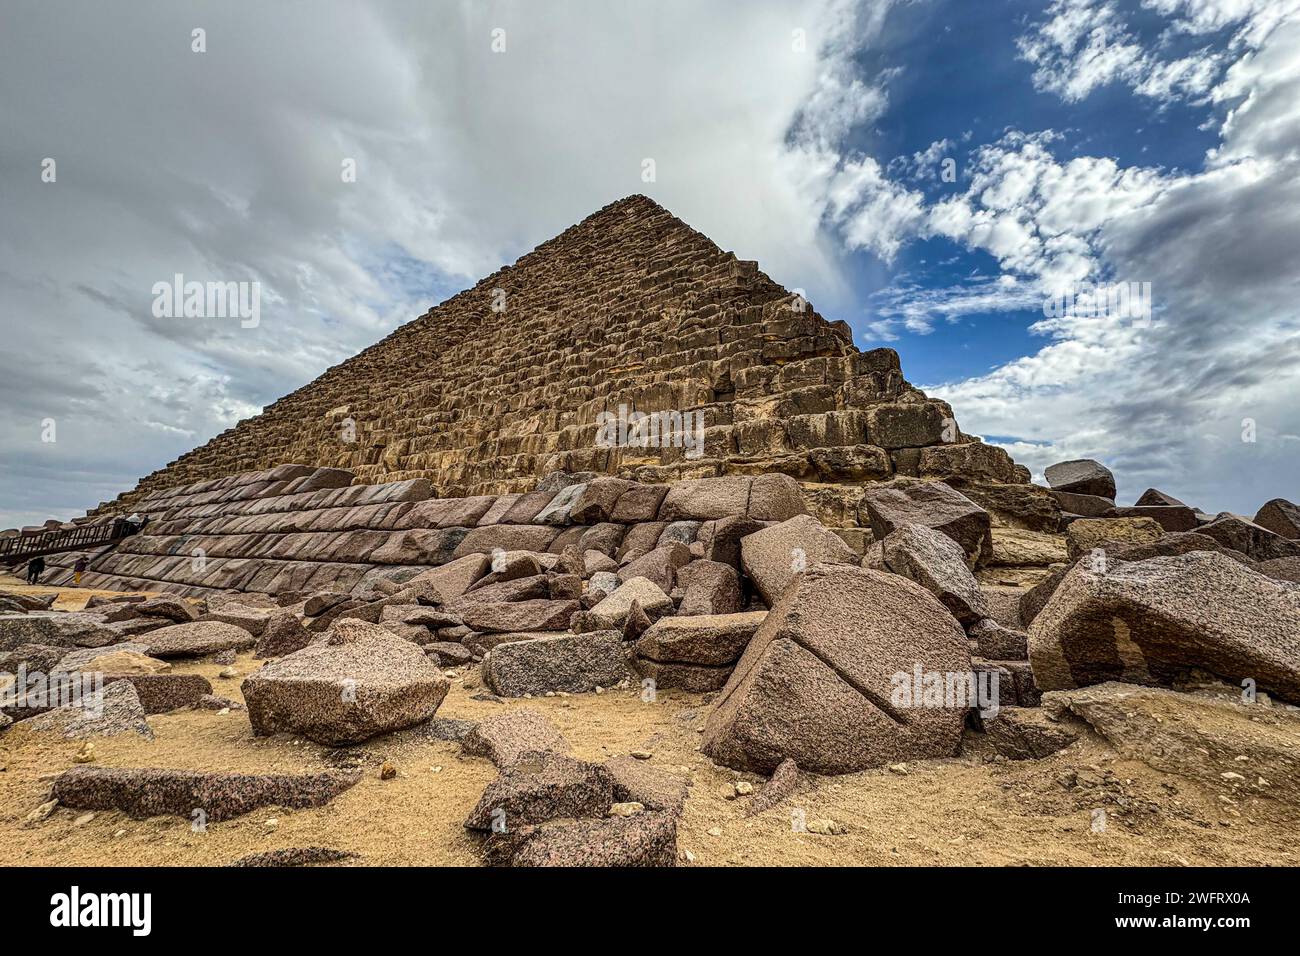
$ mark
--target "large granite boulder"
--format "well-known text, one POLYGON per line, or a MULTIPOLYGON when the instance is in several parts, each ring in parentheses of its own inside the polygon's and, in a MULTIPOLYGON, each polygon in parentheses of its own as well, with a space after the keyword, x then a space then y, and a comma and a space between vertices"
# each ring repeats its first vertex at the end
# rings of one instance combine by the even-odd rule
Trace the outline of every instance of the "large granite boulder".
POLYGON ((1074 688, 1112 680, 1151 685, 1174 685, 1194 670, 1212 673, 1235 684, 1250 678, 1260 689, 1300 703, 1300 590, 1252 571, 1220 553, 1198 551, 1137 562, 1113 562, 1101 571, 1085 560, 1073 566, 1029 628, 1029 654, 1036 680, 1043 690, 1074 688))
POLYGON ((1098 496, 1113 499, 1116 494, 1116 487, 1113 473, 1103 465, 1095 460, 1082 459, 1062 462, 1048 466, 1045 470, 1045 477, 1052 489, 1068 492, 1098 496))
POLYGON ((986 599, 968 565, 962 548, 951 538, 926 526, 910 524, 893 532, 883 540, 883 560, 889 570, 919 584, 932 594, 963 624, 975 623, 989 614, 986 599))
POLYGON ((927 590, 899 576, 850 566, 814 565, 787 589, 747 647, 707 722, 702 750, 720 764, 767 774, 789 757, 806 770, 819 773, 846 773, 894 762, 925 757, 952 756, 958 749, 967 703, 940 694, 927 705, 921 694, 910 694, 917 669, 928 683, 960 679, 972 670, 967 638, 950 613, 927 590))
POLYGON ((817 563, 857 565, 860 557, 846 542, 811 515, 799 515, 751 534, 741 540, 741 561, 745 572, 769 606, 774 604, 789 584, 808 568, 817 563))
POLYGON ((732 565, 708 560, 697 560, 680 569, 676 578, 684 593, 677 611, 681 615, 714 615, 735 613, 741 611, 742 601, 740 576, 732 565))
POLYGON ((417 724, 433 716, 450 688, 447 680, 420 648, 377 625, 348 620, 336 622, 324 643, 314 644, 267 664, 243 681, 242 688, 254 734, 296 733, 320 743, 336 746, 360 742, 373 736, 417 724))
POLYGON ((23 644, 38 644, 69 647, 101 647, 119 640, 119 636, 107 626, 103 616, 97 613, 44 611, 34 611, 23 613, 0 614, 0 651, 9 651, 23 644))
POLYGON ((1254 523, 1284 538, 1295 540, 1300 539, 1300 506, 1282 498, 1275 498, 1263 505, 1254 517, 1254 523))
POLYGON ((467 829, 481 831, 514 829, 563 817, 604 817, 612 804, 614 797, 614 779, 604 765, 585 762, 557 752, 548 752, 528 759, 517 761, 501 770, 496 779, 486 788, 464 824, 467 829))
POLYGON ((1300 555, 1300 541, 1293 541, 1242 517, 1229 513, 1221 513, 1213 520, 1200 526, 1197 533, 1213 538, 1225 547, 1239 552, 1256 561, 1265 561, 1283 557, 1300 555))
POLYGON ((482 663, 483 680, 493 692, 504 697, 541 696, 549 691, 578 693, 615 685, 627 676, 627 662, 620 632, 597 631, 501 644, 493 647, 482 663))
POLYGON ((163 659, 202 657, 226 650, 242 651, 252 648, 257 640, 243 628, 217 621, 197 621, 190 623, 172 625, 154 630, 138 637, 138 642, 147 648, 146 654, 163 659))
POLYGON ((908 524, 920 524, 945 534, 961 545, 971 564, 988 559, 992 552, 991 520, 987 511, 943 482, 897 478, 891 481, 868 486, 864 489, 861 508, 863 523, 869 523, 877 540, 882 540, 895 530, 908 524))

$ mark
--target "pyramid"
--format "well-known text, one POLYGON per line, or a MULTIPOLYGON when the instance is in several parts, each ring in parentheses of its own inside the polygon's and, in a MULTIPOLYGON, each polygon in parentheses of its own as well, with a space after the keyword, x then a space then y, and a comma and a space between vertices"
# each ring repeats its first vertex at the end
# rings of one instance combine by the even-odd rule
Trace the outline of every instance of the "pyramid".
POLYGON ((439 498, 528 491, 549 472, 592 472, 656 482, 724 475, 782 472, 814 489, 844 488, 897 475, 1024 483, 1029 475, 1003 452, 960 433, 948 404, 928 398, 905 381, 893 349, 857 350, 847 323, 825 321, 809 304, 642 195, 616 201, 272 405, 148 476, 107 510, 123 512, 147 494, 291 463, 346 469, 362 484, 427 478, 439 498), (685 414, 703 440, 694 447, 661 441, 648 447, 600 439, 602 421, 623 421, 635 414, 685 414))

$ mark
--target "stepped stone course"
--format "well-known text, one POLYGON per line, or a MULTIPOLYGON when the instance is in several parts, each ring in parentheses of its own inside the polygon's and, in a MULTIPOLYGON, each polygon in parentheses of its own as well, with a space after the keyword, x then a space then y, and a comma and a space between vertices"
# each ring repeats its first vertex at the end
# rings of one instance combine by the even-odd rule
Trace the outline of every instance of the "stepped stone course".
MULTIPOLYGON (((200 510, 242 496, 305 499, 320 495, 337 514, 319 520, 369 528, 391 518, 391 507, 349 517, 348 510, 435 498, 482 498, 481 519, 502 494, 522 494, 522 505, 544 475, 554 471, 622 476, 650 484, 730 475, 755 475, 760 498, 784 475, 802 482, 861 482, 920 467, 930 477, 1025 483, 1005 453, 960 433, 948 404, 929 398, 906 382, 893 349, 858 352, 845 322, 828 322, 804 301, 643 196, 630 196, 601 210, 294 392, 151 475, 105 510, 125 513, 164 493, 174 506, 200 510), (617 414, 635 412, 698 413, 705 429, 703 455, 682 447, 605 447, 596 440, 601 413, 617 414), (370 500, 353 481, 392 489, 370 500)), ((574 490, 520 520, 541 525, 595 517, 591 497, 574 490)), ((746 511, 747 503, 710 497, 716 517, 746 511)), ((779 510, 762 521, 790 518, 779 510)), ((461 513, 454 525, 472 525, 461 513)))

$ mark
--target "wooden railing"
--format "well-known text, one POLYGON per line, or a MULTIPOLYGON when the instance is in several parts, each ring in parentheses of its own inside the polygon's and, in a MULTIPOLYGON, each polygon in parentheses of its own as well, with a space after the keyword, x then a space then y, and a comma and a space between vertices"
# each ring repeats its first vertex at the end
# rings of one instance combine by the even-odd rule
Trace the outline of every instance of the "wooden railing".
POLYGON ((0 539, 0 562, 9 564, 18 563, 39 556, 55 553, 101 547, 116 542, 137 532, 139 526, 120 518, 111 522, 83 525, 65 530, 54 530, 25 534, 15 537, 0 539))

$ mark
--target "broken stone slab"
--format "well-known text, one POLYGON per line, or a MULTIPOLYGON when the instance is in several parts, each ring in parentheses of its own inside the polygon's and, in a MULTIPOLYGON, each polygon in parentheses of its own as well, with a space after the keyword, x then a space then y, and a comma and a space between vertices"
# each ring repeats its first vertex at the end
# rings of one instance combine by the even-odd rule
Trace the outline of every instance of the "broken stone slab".
POLYGON ((815 773, 847 773, 902 760, 954 755, 960 742, 967 701, 939 699, 934 707, 910 694, 914 670, 941 675, 970 675, 972 668, 966 636, 950 613, 929 592, 900 576, 841 565, 814 565, 787 590, 748 645, 706 724, 702 750, 714 760, 734 768, 769 774, 787 757, 815 773))
POLYGON ((543 823, 557 818, 604 817, 613 802, 614 778, 604 766, 581 761, 560 753, 549 752, 516 761, 501 771, 485 790, 464 823, 466 829, 483 831, 521 828, 525 825, 543 823))
POLYGON ((797 764, 793 759, 785 758, 776 768, 769 779, 751 801, 747 810, 747 815, 755 815, 765 812, 789 799, 796 792, 799 781, 799 772, 797 764))
POLYGON ((679 569, 677 573, 677 582, 684 592, 677 614, 682 615, 717 615, 737 613, 741 610, 742 598, 740 578, 735 568, 729 564, 706 560, 695 560, 679 569))
POLYGON ((444 668, 462 665, 472 662, 474 656, 471 650, 459 643, 434 641, 422 646, 427 655, 434 657, 438 664, 444 668))
POLYGON ((447 610, 463 618, 463 610, 472 605, 500 604, 533 600, 544 600, 550 597, 549 575, 541 573, 531 576, 499 581, 470 591, 444 606, 447 610))
POLYGON ((877 540, 882 540, 895 530, 908 524, 920 524, 945 534, 961 545, 971 565, 988 559, 992 551, 991 520, 987 511, 945 483, 937 481, 925 481, 902 477, 864 487, 860 509, 862 523, 869 523, 877 540))
POLYGON ((1058 503, 1061 510, 1065 513, 1083 517, 1101 517, 1115 507, 1115 501, 1111 498, 1054 490, 1049 492, 1058 503))
POLYGON ((693 479, 677 482, 670 487, 659 509, 658 518, 662 521, 693 520, 714 520, 733 515, 746 515, 753 478, 746 476, 725 476, 721 477, 693 479))
POLYGON ((71 652, 66 647, 34 643, 19 645, 11 651, 0 653, 0 670, 16 674, 20 667, 25 667, 27 671, 39 671, 46 673, 67 669, 59 666, 61 660, 70 653, 82 653, 99 654, 101 649, 71 652))
POLYGON ((996 716, 983 721, 984 732, 998 754, 1012 760, 1042 759, 1077 741, 1083 729, 1079 721, 1055 718, 1042 707, 1002 707, 996 716))
POLYGON ((1116 492, 1115 482, 1113 473, 1099 462, 1089 459, 1080 459, 1062 462, 1048 466, 1045 470, 1045 477, 1052 489, 1080 494, 1085 494, 1114 499, 1116 492))
POLYGON ((213 689, 209 681, 200 675, 165 674, 117 674, 105 673, 104 684, 108 686, 117 681, 127 681, 134 687, 146 715, 165 713, 184 708, 196 706, 204 696, 211 695, 213 689))
POLYGON ((1198 533, 1213 538, 1225 547, 1240 552, 1255 561, 1264 561, 1284 557, 1300 555, 1300 541, 1292 541, 1240 516, 1225 512, 1218 515, 1213 521, 1200 525, 1198 533))
POLYGON ((493 692, 503 697, 540 696, 549 691, 576 693, 589 692, 598 687, 611 687, 627 677, 627 661, 620 632, 614 631, 598 631, 496 645, 483 660, 482 668, 483 680, 493 692))
POLYGON ((79 649, 62 655, 54 666, 46 670, 68 673, 76 671, 99 671, 107 673, 158 673, 170 670, 171 666, 168 662, 148 656, 144 645, 132 641, 101 648, 79 649))
POLYGON ((1138 506, 1186 506, 1184 502, 1154 488, 1149 488, 1134 502, 1138 506))
POLYGON ((524 758, 541 756, 549 752, 566 753, 571 749, 568 742, 550 720, 536 711, 524 708, 517 708, 493 715, 477 722, 463 737, 462 748, 467 755, 488 757, 498 768, 507 767, 524 758))
POLYGON ((640 637, 634 647, 638 656, 664 662, 682 662, 709 665, 734 664, 767 616, 767 612, 758 611, 720 615, 678 616, 662 618, 640 637))
POLYGON ((1250 570, 1221 554, 1199 551, 1136 562, 1111 562, 1104 571, 1094 570, 1086 560, 1074 565, 1030 627, 1029 656, 1038 685, 1045 690, 1072 688, 1111 681, 1172 686, 1193 669, 1208 671, 1236 685, 1249 678, 1261 689, 1300 703, 1300 591, 1250 570))
POLYGON ((208 821, 226 820, 268 805, 295 809, 322 806, 357 783, 361 775, 334 771, 300 775, 231 773, 155 768, 129 768, 78 766, 65 771, 54 781, 53 796, 62 806, 78 810, 119 810, 139 819, 162 815, 175 815, 190 819, 200 810, 208 821))
POLYGON ((449 689, 449 682, 419 647, 388 632, 381 627, 353 621, 337 622, 324 643, 312 645, 267 664, 243 681, 242 688, 254 734, 261 736, 282 732, 297 733, 319 743, 336 746, 355 743, 432 718, 449 689))
POLYGON ((226 604, 218 609, 207 612, 200 620, 221 622, 242 628, 255 637, 262 635, 270 616, 270 612, 264 609, 243 607, 235 604, 226 604))
POLYGON ((281 610, 273 613, 269 616, 253 648, 254 657, 264 659, 285 656, 303 648, 312 642, 313 634, 306 629, 296 615, 288 611, 281 610))
POLYGON ((119 636, 107 627, 103 615, 98 613, 46 611, 33 611, 25 613, 0 614, 0 651, 9 651, 23 644, 40 644, 69 647, 101 647, 117 641, 119 636))
POLYGON ((433 587, 439 598, 439 603, 446 604, 463 595, 473 583, 490 572, 491 560, 487 554, 473 553, 456 559, 440 567, 420 573, 410 583, 427 583, 433 587))
POLYGON ((1261 562, 1256 566, 1256 570, 1276 580, 1300 583, 1300 557, 1284 557, 1261 562))
MULTIPOLYGON (((51 611, 58 596, 56 592, 45 594, 32 594, 10 590, 0 590, 0 596, 16 604, 25 611, 51 611)), ((85 609, 90 609, 89 602, 85 609)))
POLYGON ((84 685, 79 686, 73 702, 15 722, 15 726, 35 731, 57 733, 67 739, 80 739, 134 732, 152 741, 153 733, 145 718, 145 710, 136 691, 129 681, 117 681, 103 686, 102 692, 96 692, 84 685))
POLYGON ((690 563, 691 555, 688 547, 680 543, 673 543, 663 547, 658 547, 624 565, 617 573, 618 579, 623 582, 639 577, 647 578, 665 592, 671 592, 676 585, 677 570, 690 563))
POLYGON ((501 552, 493 556, 490 572, 469 586, 466 593, 471 593, 481 588, 521 578, 530 578, 543 574, 545 568, 536 553, 525 551, 501 552))
POLYGON ((968 629, 969 637, 976 643, 975 655, 988 660, 1004 661, 1015 660, 1028 660, 1028 636, 1026 632, 1007 628, 988 617, 977 622, 968 629))
POLYGON ((1021 617, 1020 604, 1026 591, 1024 588, 995 585, 981 585, 989 611, 989 617, 999 624, 1012 630, 1023 630, 1024 626, 1021 617))
POLYGON ((677 865, 677 817, 674 813, 646 811, 629 817, 613 817, 597 820, 557 821, 537 826, 526 826, 517 831, 491 835, 485 848, 485 862, 497 866, 530 867, 668 867, 677 865))
POLYGON ((146 647, 148 655, 164 659, 202 657, 225 650, 243 651, 254 647, 256 640, 248 631, 234 625, 213 621, 196 622, 173 625, 161 628, 140 636, 138 642, 146 647))
POLYGON ((195 620, 197 615, 193 608, 185 602, 174 598, 154 598, 138 603, 124 603, 108 611, 105 616, 106 622, 126 621, 142 616, 161 617, 177 623, 187 623, 195 620))
POLYGON ((768 526, 741 539, 741 561, 745 572, 769 606, 773 605, 787 588, 809 567, 815 564, 857 564, 860 559, 850 546, 810 515, 799 515, 786 521, 768 526))
POLYGON ((613 797, 615 802, 636 802, 651 810, 658 810, 678 814, 682 812, 689 794, 689 780, 677 774, 628 755, 622 755, 605 760, 604 766, 613 779, 613 797))
POLYGON ((1042 533, 1054 533, 1059 530, 1062 506, 1048 489, 1030 484, 966 480, 959 482, 953 481, 951 487, 990 513, 996 524, 1011 529, 1042 533))
POLYGON ((1296 754, 1300 751, 1300 716, 1285 708, 1269 707, 1261 696, 1248 703, 1239 688, 1210 689, 1188 693, 1116 682, 1108 682, 1081 689, 1055 691, 1044 695, 1043 711, 1064 717, 1073 715, 1089 723, 1123 758, 1140 760, 1157 770, 1194 779, 1236 800, 1262 797, 1293 803, 1300 802, 1300 784, 1295 773, 1296 754))
POLYGON ((586 482, 569 485, 558 490, 553 498, 539 511, 534 519, 534 523, 538 525, 561 526, 571 524, 571 515, 573 506, 578 502, 586 488, 586 482))
POLYGON ((745 514, 752 520, 780 522, 807 512, 800 484, 789 475, 777 473, 764 473, 753 478, 745 514))
POLYGON ((582 632, 606 630, 622 630, 633 604, 638 604, 645 613, 655 618, 668 614, 672 614, 675 608, 672 598, 653 582, 648 579, 639 577, 630 579, 620 584, 608 595, 581 616, 581 622, 575 622, 574 629, 582 632))
POLYGON ((456 606, 465 625, 476 631, 503 633, 525 631, 561 631, 567 628, 571 617, 580 610, 579 602, 571 600, 532 599, 511 602, 491 603, 471 603, 456 606))
POLYGON ((944 534, 923 525, 909 524, 892 532, 882 541, 882 559, 889 570, 919 584, 932 594, 963 624, 972 624, 989 614, 984 595, 966 562, 966 556, 960 545, 944 534))
POLYGON ((1145 506, 1121 507, 1112 508, 1105 512, 1101 517, 1114 518, 1133 518, 1148 517, 1155 521, 1167 532, 1181 532, 1192 531, 1198 527, 1198 522, 1194 512, 1186 506, 1173 506, 1147 505, 1145 506))
POLYGON ((1079 519, 1072 522, 1066 532, 1067 551, 1070 561, 1091 553, 1094 549, 1110 550, 1135 545, 1151 543, 1165 533, 1160 524, 1148 517, 1079 519))
POLYGON ((706 693, 723 689, 734 670, 734 662, 722 665, 706 665, 677 662, 663 662, 647 658, 636 657, 632 663, 644 687, 650 682, 655 689, 679 689, 691 693, 706 693))
POLYGON ((989 567, 1010 566, 1014 567, 1037 566, 1046 566, 1067 561, 1068 555, 1065 538, 1060 535, 1009 528, 995 528, 991 528, 992 550, 988 563, 989 567))

